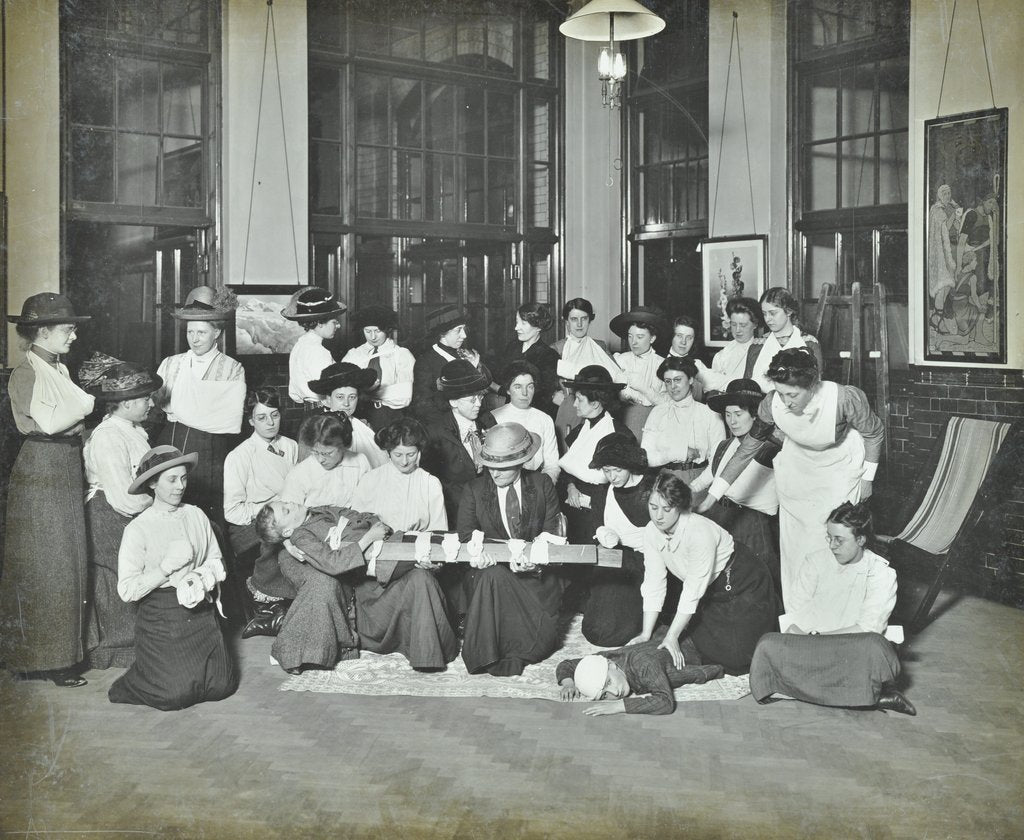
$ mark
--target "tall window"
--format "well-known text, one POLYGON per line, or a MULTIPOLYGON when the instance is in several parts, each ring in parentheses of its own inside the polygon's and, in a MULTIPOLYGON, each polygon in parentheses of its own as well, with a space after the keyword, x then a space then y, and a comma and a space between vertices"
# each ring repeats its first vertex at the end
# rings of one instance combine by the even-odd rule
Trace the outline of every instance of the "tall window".
POLYGON ((415 5, 395 0, 313 0, 308 4, 310 157, 311 271, 315 280, 335 288, 353 307, 379 302, 398 309, 406 332, 419 333, 426 313, 444 303, 457 303, 471 312, 471 340, 482 350, 497 347, 511 336, 514 309, 524 300, 556 300, 558 221, 560 42, 555 26, 563 19, 552 4, 522 0, 502 2, 426 0, 415 5))
POLYGON ((708 155, 707 132, 708 0, 676 0, 654 4, 654 10, 667 20, 665 31, 644 41, 635 64, 640 68, 631 84, 626 109, 631 166, 628 184, 628 228, 631 241, 630 302, 657 305, 673 315, 687 313, 700 319, 700 261, 695 244, 708 233, 708 155))
POLYGON ((848 294, 855 280, 866 286, 882 281, 896 297, 907 296, 907 167, 909 60, 909 0, 790 0, 789 14, 794 98, 791 104, 791 194, 794 200, 795 270, 804 300, 817 298, 824 283, 832 283, 840 294, 848 294))
POLYGON ((180 344, 180 332, 169 314, 192 286, 213 280, 209 267, 218 263, 206 252, 212 236, 219 183, 215 176, 219 155, 214 105, 219 81, 219 4, 198 0, 60 0, 62 88, 63 198, 62 257, 65 289, 94 319, 74 348, 77 354, 98 350, 152 366, 180 344))

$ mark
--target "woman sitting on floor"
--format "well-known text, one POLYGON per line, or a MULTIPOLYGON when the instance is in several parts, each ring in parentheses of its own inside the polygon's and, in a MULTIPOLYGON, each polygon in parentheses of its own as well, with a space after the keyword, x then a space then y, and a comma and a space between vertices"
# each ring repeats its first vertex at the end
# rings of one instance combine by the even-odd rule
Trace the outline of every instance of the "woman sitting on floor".
POLYGON ((199 460, 196 452, 185 455, 172 446, 158 446, 147 453, 140 463, 137 478, 127 490, 132 494, 150 493, 155 501, 125 527, 118 558, 118 592, 123 600, 139 602, 135 631, 135 662, 129 670, 114 682, 107 694, 111 702, 146 705, 163 710, 182 709, 201 702, 224 699, 234 693, 238 685, 238 673, 227 651, 213 601, 215 590, 226 577, 220 549, 206 515, 196 506, 181 503, 188 482, 187 473, 199 460))
MULTIPOLYGON (((521 557, 507 564, 497 565, 495 554, 509 550, 504 546, 486 547, 478 559, 472 560, 463 582, 468 604, 462 657, 469 672, 505 676, 521 674, 525 665, 542 661, 556 650, 558 642, 557 620, 564 586, 561 573, 552 568, 540 568, 521 557)), ((487 471, 465 487, 458 511, 459 542, 470 542, 474 531, 482 531, 485 539, 534 541, 543 531, 553 535, 558 533, 558 505, 555 490, 547 476, 521 468, 539 449, 540 439, 515 422, 495 426, 488 431, 479 457, 487 471)))
POLYGON ((340 660, 358 658, 360 649, 380 653, 401 652, 416 670, 442 670, 458 653, 458 643, 450 625, 441 588, 426 565, 413 562, 366 558, 367 548, 390 535, 390 529, 374 515, 336 506, 308 507, 280 500, 267 505, 257 517, 257 528, 264 542, 283 544, 278 556, 282 571, 298 591, 273 644, 272 654, 284 670, 295 674, 308 667, 331 668, 340 660))
POLYGON ((589 642, 600 646, 613 646, 625 644, 640 632, 643 622, 643 607, 640 590, 644 575, 643 549, 644 531, 650 520, 648 498, 655 476, 645 474, 648 468, 646 453, 629 433, 612 433, 599 440, 590 467, 603 471, 608 483, 595 486, 591 503, 591 532, 604 547, 622 549, 622 568, 595 568, 591 570, 589 591, 583 612, 582 633, 589 642))
POLYGON ((806 556, 797 576, 787 613, 778 620, 785 632, 765 634, 757 646, 751 663, 750 683, 753 696, 761 703, 773 702, 775 693, 819 705, 877 709, 915 715, 915 707, 894 687, 901 668, 894 646, 883 636, 896 601, 897 589, 896 575, 886 561, 865 547, 871 535, 871 516, 866 503, 845 502, 830 513, 827 522, 829 548, 806 556))
POLYGON ((348 506, 353 492, 363 476, 371 470, 365 455, 351 451, 352 439, 352 425, 344 411, 337 414, 312 415, 304 421, 299 432, 300 441, 305 439, 310 447, 310 454, 293 467, 286 477, 280 495, 281 499, 297 502, 307 507, 326 505, 348 506))
POLYGON ((720 665, 701 665, 699 653, 688 638, 680 644, 685 662, 680 668, 675 665, 671 653, 661 644, 667 628, 661 627, 649 641, 585 656, 579 659, 563 660, 556 668, 556 679, 561 687, 560 697, 561 701, 584 700, 613 700, 618 701, 589 707, 583 711, 588 717, 621 713, 662 715, 671 714, 676 705, 673 689, 689 684, 701 684, 721 677, 724 672, 720 665))
POLYGON ((641 589, 644 613, 643 632, 632 641, 636 643, 650 640, 664 603, 669 572, 682 580, 682 590, 674 618, 660 646, 670 651, 675 667, 681 668, 685 661, 679 642, 684 632, 693 642, 703 661, 721 664, 729 674, 746 674, 757 640, 776 626, 776 599, 769 571, 761 560, 714 522, 691 511, 691 491, 683 480, 671 472, 663 471, 657 477, 648 502, 652 521, 646 526, 644 545, 645 576, 641 589))

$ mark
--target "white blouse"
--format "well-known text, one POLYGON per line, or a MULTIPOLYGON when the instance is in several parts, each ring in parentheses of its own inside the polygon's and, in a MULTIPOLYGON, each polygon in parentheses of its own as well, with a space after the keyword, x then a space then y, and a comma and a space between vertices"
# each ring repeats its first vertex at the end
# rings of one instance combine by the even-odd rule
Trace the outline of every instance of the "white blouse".
POLYGON ((419 467, 411 474, 402 474, 389 459, 387 463, 369 472, 359 481, 349 505, 354 510, 375 514, 388 526, 394 530, 447 531, 448 525, 441 484, 437 478, 419 467))
POLYGON ((734 542, 730 534, 711 520, 697 514, 690 513, 681 515, 671 535, 666 535, 652 522, 645 526, 643 551, 645 570, 641 591, 644 612, 661 612, 667 589, 667 573, 672 572, 683 584, 676 614, 694 615, 704 593, 728 564, 733 554, 734 542))
POLYGON ((307 507, 327 506, 350 507, 350 500, 361 478, 370 471, 370 466, 364 455, 348 450, 338 465, 330 470, 325 470, 313 455, 309 455, 288 473, 281 492, 281 500, 296 502, 307 507))
POLYGON ((131 495, 126 491, 134 480, 140 462, 150 448, 147 434, 142 427, 123 418, 108 414, 94 430, 85 444, 83 452, 86 478, 88 483, 87 501, 102 491, 108 504, 121 515, 131 517, 140 513, 152 504, 154 498, 146 494, 131 495))

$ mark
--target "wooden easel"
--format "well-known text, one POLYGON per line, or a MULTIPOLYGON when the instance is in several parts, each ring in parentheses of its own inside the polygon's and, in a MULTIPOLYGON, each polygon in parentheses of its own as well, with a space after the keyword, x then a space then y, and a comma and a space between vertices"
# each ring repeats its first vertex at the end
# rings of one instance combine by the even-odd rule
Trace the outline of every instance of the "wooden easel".
MULTIPOLYGON (((888 415, 890 396, 889 372, 890 368, 888 327, 886 316, 887 292, 883 283, 874 285, 865 300, 860 282, 855 280, 849 296, 834 295, 835 286, 829 283, 822 284, 813 325, 815 334, 823 347, 838 350, 842 367, 838 381, 864 389, 864 373, 863 369, 865 342, 867 349, 867 357, 874 360, 874 410, 882 419, 888 415), (845 316, 844 310, 849 310, 849 342, 847 347, 845 337, 835 329, 837 321, 845 316)), ((885 450, 887 463, 889 456, 889 441, 886 435, 885 450)))

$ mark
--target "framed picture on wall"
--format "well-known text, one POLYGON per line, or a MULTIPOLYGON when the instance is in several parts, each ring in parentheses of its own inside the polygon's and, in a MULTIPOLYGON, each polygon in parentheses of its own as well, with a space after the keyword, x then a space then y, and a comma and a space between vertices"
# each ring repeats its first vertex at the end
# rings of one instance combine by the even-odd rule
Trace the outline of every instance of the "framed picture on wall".
POLYGON ((749 297, 757 300, 767 287, 766 275, 768 239, 767 235, 749 235, 706 239, 701 244, 702 263, 703 315, 704 342, 707 346, 722 347, 732 338, 726 307, 730 299, 736 297, 749 297))
POLYGON ((1008 109, 1002 108, 936 118, 925 123, 925 240, 923 297, 925 361, 1002 364, 1007 363, 1006 193, 1008 109))
POLYGON ((236 294, 238 301, 235 317, 235 353, 241 356, 260 355, 270 357, 286 358, 297 340, 304 332, 302 325, 282 317, 281 312, 295 292, 306 287, 295 285, 233 285, 229 287, 236 294))

